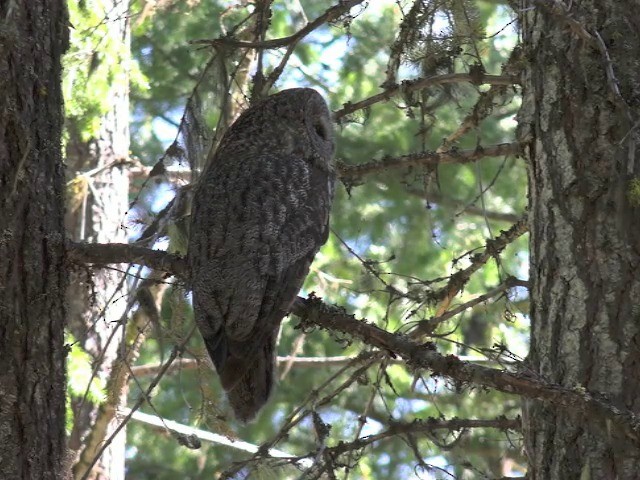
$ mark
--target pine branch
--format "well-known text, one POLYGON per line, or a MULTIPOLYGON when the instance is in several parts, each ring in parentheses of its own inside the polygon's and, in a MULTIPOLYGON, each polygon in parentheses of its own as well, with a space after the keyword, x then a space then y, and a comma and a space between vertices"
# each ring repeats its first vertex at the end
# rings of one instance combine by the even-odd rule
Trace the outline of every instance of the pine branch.
POLYGON ((489 388, 551 403, 572 410, 594 415, 610 421, 612 425, 616 425, 632 439, 640 444, 640 417, 627 409, 614 406, 607 399, 596 393, 587 391, 581 385, 572 389, 536 378, 532 372, 519 372, 513 373, 460 361, 455 355, 440 355, 431 343, 421 344, 415 342, 405 335, 386 331, 364 320, 357 319, 339 307, 327 305, 313 295, 306 299, 297 298, 292 311, 302 319, 302 328, 318 326, 325 329, 347 335, 387 352, 392 356, 402 357, 408 365, 415 368, 432 370, 433 374, 448 377, 458 382, 489 388))
POLYGON ((448 420, 433 418, 428 418, 424 420, 416 420, 412 422, 391 422, 389 428, 377 434, 369 435, 365 437, 359 438, 351 442, 342 442, 334 447, 329 447, 325 449, 335 455, 339 455, 352 450, 358 450, 368 445, 393 436, 408 434, 417 434, 428 435, 433 433, 438 430, 448 430, 452 432, 476 428, 492 428, 502 430, 520 430, 521 426, 521 418, 519 417, 512 419, 504 417, 500 417, 493 419, 461 419, 455 418, 448 420))
POLYGON ((507 75, 488 75, 484 74, 480 75, 467 73, 455 73, 453 74, 438 75, 430 77, 407 80, 400 83, 389 87, 380 93, 355 103, 350 102, 343 105, 343 108, 334 113, 334 118, 337 122, 344 117, 359 110, 367 108, 377 103, 386 102, 396 95, 423 89, 431 86, 456 83, 471 83, 475 85, 489 84, 492 85, 516 85, 520 83, 518 77, 507 75))
POLYGON ((340 177, 343 182, 349 183, 366 175, 383 172, 393 168, 405 168, 419 166, 434 166, 444 164, 464 164, 474 162, 481 158, 510 155, 520 155, 522 146, 518 142, 493 145, 485 147, 479 146, 473 149, 465 150, 452 149, 441 153, 431 152, 414 153, 397 157, 386 157, 380 160, 367 162, 363 164, 353 165, 338 164, 337 168, 340 177))

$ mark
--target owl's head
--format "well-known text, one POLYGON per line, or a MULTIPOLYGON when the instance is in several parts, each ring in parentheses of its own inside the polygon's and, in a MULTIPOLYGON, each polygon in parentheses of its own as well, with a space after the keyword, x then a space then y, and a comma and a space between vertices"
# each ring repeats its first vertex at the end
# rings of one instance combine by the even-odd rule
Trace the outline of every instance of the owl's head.
POLYGON ((273 96, 277 100, 281 95, 283 99, 291 95, 300 99, 301 109, 300 113, 301 123, 299 127, 300 133, 306 137, 313 148, 320 156, 328 161, 332 160, 335 150, 334 135, 330 112, 326 103, 317 91, 309 88, 297 88, 283 91, 273 96))
MULTIPOLYGON (((333 157, 335 149, 334 137, 330 112, 326 103, 318 92, 309 88, 296 88, 285 90, 270 96, 246 110, 231 127, 222 143, 226 140, 236 139, 239 132, 243 132, 244 139, 251 137, 261 150, 267 149, 272 153, 279 153, 287 155, 303 156, 323 170, 333 170, 333 157)), ((226 148, 234 148, 227 144, 226 148)))

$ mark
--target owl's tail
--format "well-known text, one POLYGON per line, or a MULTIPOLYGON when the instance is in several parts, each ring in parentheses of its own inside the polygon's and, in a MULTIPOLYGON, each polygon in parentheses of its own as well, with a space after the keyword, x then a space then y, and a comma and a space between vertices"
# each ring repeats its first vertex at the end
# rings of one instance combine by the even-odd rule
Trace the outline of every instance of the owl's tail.
POLYGON ((251 421, 267 401, 271 393, 274 381, 275 348, 277 329, 262 338, 255 338, 247 342, 232 342, 219 336, 213 342, 205 338, 205 344, 215 365, 223 387, 227 393, 228 399, 236 417, 243 422, 251 421))

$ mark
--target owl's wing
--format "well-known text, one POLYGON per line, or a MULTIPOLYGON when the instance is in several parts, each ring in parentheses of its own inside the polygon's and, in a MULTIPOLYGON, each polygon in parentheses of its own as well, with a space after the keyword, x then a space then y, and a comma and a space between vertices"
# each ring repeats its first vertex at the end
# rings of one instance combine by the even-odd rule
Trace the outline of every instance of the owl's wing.
POLYGON ((253 158, 225 162, 223 158, 207 172, 207 176, 196 192, 189 257, 193 274, 192 283, 196 320, 225 388, 230 391, 238 384, 273 337, 302 284, 315 254, 327 237, 333 178, 305 158, 264 154, 257 160, 253 158))
POLYGON ((307 274, 312 256, 307 259, 302 259, 285 271, 284 277, 267 279, 261 311, 250 338, 239 340, 230 337, 223 328, 215 340, 218 344, 214 347, 205 337, 205 344, 212 358, 219 358, 216 367, 223 387, 228 393, 228 398, 237 418, 246 421, 251 419, 268 400, 273 387, 276 353, 276 341, 281 320, 288 312, 290 306, 307 274))

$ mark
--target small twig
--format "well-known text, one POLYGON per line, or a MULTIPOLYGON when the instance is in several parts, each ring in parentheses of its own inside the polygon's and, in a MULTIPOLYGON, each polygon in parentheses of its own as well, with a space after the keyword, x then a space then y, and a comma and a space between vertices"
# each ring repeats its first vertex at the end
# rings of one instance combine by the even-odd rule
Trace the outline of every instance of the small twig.
MULTIPOLYGON (((380 388, 380 384, 387 374, 386 369, 389 364, 390 357, 384 357, 378 367, 378 372, 376 380, 371 389, 371 392, 364 409, 360 414, 358 418, 358 425, 354 434, 354 442, 357 442, 360 438, 363 429, 367 421, 369 414, 372 409, 373 403, 380 388)), ((346 461, 347 468, 346 469, 344 478, 347 480, 351 471, 349 466, 353 464, 353 456, 354 450, 350 451, 346 461)))
MULTIPOLYGON (((421 189, 415 188, 407 188, 407 191, 411 194, 424 200, 430 204, 433 203, 444 206, 447 206, 465 213, 472 215, 482 216, 492 220, 514 223, 520 219, 521 215, 510 213, 494 211, 485 211, 480 207, 473 205, 473 202, 468 203, 452 198, 448 198, 440 192, 434 191, 425 192, 421 189)), ((461 212, 456 212, 455 217, 459 216, 461 212)))

